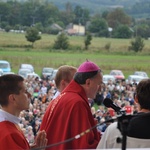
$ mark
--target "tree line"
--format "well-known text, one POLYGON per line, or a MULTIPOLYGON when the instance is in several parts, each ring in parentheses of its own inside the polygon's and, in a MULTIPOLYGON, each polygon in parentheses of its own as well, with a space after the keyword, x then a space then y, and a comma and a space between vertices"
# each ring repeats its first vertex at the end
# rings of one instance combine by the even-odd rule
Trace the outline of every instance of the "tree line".
POLYGON ((60 31, 54 31, 51 27, 52 24, 55 23, 59 25, 64 29, 69 23, 80 24, 85 26, 87 31, 91 33, 95 36, 102 37, 125 38, 130 38, 133 36, 140 36, 147 39, 150 35, 150 19, 142 19, 138 20, 126 14, 124 10, 120 8, 115 9, 110 11, 105 11, 101 14, 97 14, 91 15, 89 10, 78 5, 73 8, 72 4, 68 2, 65 6, 65 10, 60 10, 53 4, 47 1, 43 2, 39 0, 29 0, 24 2, 10 1, 4 2, 0 2, 0 27, 8 32, 10 29, 19 30, 25 30, 29 27, 33 26, 37 28, 40 32, 45 33, 57 34, 60 31), (108 30, 109 27, 112 28, 112 32, 108 30))
MULTIPOLYGON (((77 24, 85 26, 86 30, 85 45, 85 49, 87 49, 91 42, 93 36, 102 37, 123 38, 127 38, 136 37, 136 38, 131 45, 129 49, 137 51, 141 50, 144 45, 141 38, 149 39, 150 35, 150 19, 136 19, 130 16, 121 8, 117 8, 110 11, 104 11, 104 13, 91 15, 89 10, 78 5, 73 7, 71 3, 67 2, 65 6, 65 10, 60 10, 53 4, 47 1, 34 0, 30 0, 23 2, 13 1, 11 0, 6 2, 0 2, 0 27, 8 32, 10 29, 17 30, 23 30, 27 32, 26 37, 28 41, 32 42, 32 46, 37 39, 38 41, 41 37, 38 35, 39 31, 43 33, 58 34, 59 30, 51 28, 52 23, 56 23, 64 29, 70 23, 77 24), (137 44, 135 43, 138 42, 138 44, 140 40, 142 44, 136 48, 137 44)), ((60 48, 67 49, 68 45, 67 38, 65 35, 60 35, 53 48, 60 48)), ((106 47, 109 49, 110 45, 109 43, 106 47)))

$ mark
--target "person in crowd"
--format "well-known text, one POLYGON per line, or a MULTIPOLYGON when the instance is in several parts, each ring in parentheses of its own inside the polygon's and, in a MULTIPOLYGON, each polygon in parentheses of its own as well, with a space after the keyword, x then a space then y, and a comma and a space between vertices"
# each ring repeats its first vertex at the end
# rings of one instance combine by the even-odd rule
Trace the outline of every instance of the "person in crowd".
MULTIPOLYGON (((150 105, 150 79, 145 79, 141 81, 139 81, 141 82, 137 85, 135 97, 135 101, 138 105, 138 112, 137 114, 132 116, 127 126, 127 132, 126 130, 127 136, 132 138, 142 140, 144 139, 143 145, 141 146, 139 145, 138 140, 137 140, 136 144, 132 142, 129 145, 127 142, 127 147, 130 148, 149 148, 150 146, 150 105)), ((117 141, 118 137, 122 137, 121 134, 120 130, 116 127, 119 123, 120 125, 119 120, 117 125, 117 122, 113 123, 109 126, 108 127, 102 137, 102 138, 97 147, 98 149, 117 148, 121 148, 121 143, 117 143, 117 141)))
POLYGON ((110 93, 112 94, 113 90, 114 90, 115 86, 114 82, 110 79, 108 82, 107 86, 110 93))
POLYGON ((94 104, 95 103, 99 106, 104 104, 102 103, 104 99, 102 88, 100 89, 99 89, 94 100, 94 104))
POLYGON ((100 134, 95 127, 93 130, 89 130, 97 123, 93 116, 91 112, 91 107, 90 107, 88 102, 88 98, 90 98, 94 99, 99 88, 101 88, 102 80, 102 76, 101 69, 93 62, 88 60, 86 61, 80 65, 75 74, 73 79, 68 85, 55 100, 51 101, 44 115, 41 125, 40 130, 45 130, 47 134, 48 142, 47 150, 60 149, 92 149, 96 148, 98 143, 100 139, 100 134))
POLYGON ((30 100, 31 94, 27 91, 27 87, 25 85, 24 80, 21 76, 13 74, 7 74, 9 75, 4 75, 0 77, 0 103, 1 107, 0 112, 0 134, 1 132, 0 141, 0 149, 7 150, 9 149, 22 150, 33 148, 39 148, 46 145, 47 143, 46 134, 44 130, 38 133, 34 143, 30 146, 23 133, 19 125, 20 121, 19 116, 21 111, 29 109, 30 100))
POLYGON ((57 91, 54 96, 53 99, 55 99, 65 88, 70 82, 73 78, 73 77, 77 70, 77 68, 72 66, 66 65, 61 66, 59 67, 54 80, 55 80, 55 84, 57 89, 57 91))

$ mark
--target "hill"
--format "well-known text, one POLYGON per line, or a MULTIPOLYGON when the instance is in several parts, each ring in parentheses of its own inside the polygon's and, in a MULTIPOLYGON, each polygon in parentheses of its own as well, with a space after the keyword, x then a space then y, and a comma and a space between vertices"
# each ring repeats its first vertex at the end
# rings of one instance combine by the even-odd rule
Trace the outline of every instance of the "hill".
POLYGON ((111 7, 111 8, 116 7, 129 7, 133 6, 136 2, 139 2, 139 0, 133 0, 135 1, 127 0, 70 0, 72 1, 64 0, 48 0, 48 1, 53 3, 57 6, 62 9, 65 8, 65 4, 68 2, 70 3, 74 6, 79 5, 81 6, 89 9, 93 12, 97 11, 101 12, 102 10, 106 10, 111 7))
POLYGON ((128 0, 70 0, 72 1, 66 0, 48 0, 48 1, 53 3, 54 4, 60 9, 65 9, 65 5, 68 1, 74 8, 77 5, 79 5, 84 8, 88 8, 92 14, 97 13, 101 13, 106 10, 108 10, 108 11, 117 7, 119 7, 124 8, 127 13, 132 16, 137 17, 145 17, 143 18, 149 17, 149 10, 147 13, 147 11, 144 7, 143 9, 143 4, 147 6, 146 7, 150 6, 150 0, 132 0, 134 1, 128 0))
MULTIPOLYGON (((50 2, 56 6, 57 6, 59 10, 64 10, 67 3, 70 3, 74 9, 77 4, 83 8, 87 8, 90 12, 90 14, 93 14, 100 13, 100 14, 105 11, 109 11, 114 9, 115 8, 119 7, 124 9, 128 15, 129 15, 135 18, 149 18, 150 6, 150 0, 69 0, 71 1, 67 0, 31 0, 34 1, 38 1, 42 3, 49 2, 50 2)), ((25 2, 30 0, 14 0, 20 2, 25 2)), ((1 2, 8 2, 8 0, 1 0, 0 1, 1 2)), ((10 1, 15 1, 13 0, 9 0, 10 1)))

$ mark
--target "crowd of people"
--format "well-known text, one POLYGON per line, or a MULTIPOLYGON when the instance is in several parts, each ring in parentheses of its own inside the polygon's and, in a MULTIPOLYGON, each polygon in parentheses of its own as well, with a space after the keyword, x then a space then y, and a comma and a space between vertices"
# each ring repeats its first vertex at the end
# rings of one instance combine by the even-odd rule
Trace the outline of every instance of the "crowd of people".
MULTIPOLYGON (((137 84, 126 83, 125 81, 119 81, 113 82, 111 79, 106 85, 102 81, 102 73, 100 68, 95 64, 89 61, 84 62, 78 69, 74 67, 70 68, 74 71, 71 75, 69 80, 65 84, 66 79, 60 78, 60 77, 64 72, 56 78, 60 80, 52 80, 52 81, 47 78, 40 80, 37 78, 30 78, 30 76, 24 81, 27 88, 27 92, 32 96, 30 98, 31 102, 27 110, 25 109, 21 111, 19 115, 20 119, 19 125, 25 136, 29 144, 33 144, 36 136, 39 131, 46 130, 49 135, 48 144, 53 144, 74 136, 95 125, 93 120, 100 124, 95 128, 100 134, 104 133, 107 128, 112 122, 102 123, 108 120, 117 115, 117 113, 111 108, 106 108, 102 101, 106 98, 110 98, 113 102, 128 114, 136 114, 138 111, 138 104, 135 102, 134 97, 136 92, 137 84), (60 131, 56 134, 56 131, 50 130, 49 126, 55 126, 57 121, 59 125, 60 131), (90 106, 90 110, 92 117, 89 113, 89 110, 87 106, 86 102, 80 102, 87 96, 88 100, 88 106, 90 106), (74 98, 75 97, 82 100, 72 103, 77 100, 72 99, 72 94, 74 98), (58 136, 59 141, 52 140, 54 136, 58 136), (68 122, 68 126, 65 127, 62 122, 68 122), (64 88, 59 91, 60 85, 60 82, 64 88), (60 134, 63 136, 61 139, 59 133, 63 131, 64 134, 60 134), (77 126, 73 131, 71 125, 77 126), (81 110, 76 111, 80 104, 81 110), (55 113, 50 111, 55 108, 55 113), (80 120, 84 125, 79 124, 80 120), (65 113, 62 107, 65 107, 65 113), (83 94, 85 90, 86 96, 83 94), (53 113, 53 117, 49 114, 53 113), (72 102, 68 100, 71 98, 72 102), (68 129, 70 134, 68 136, 68 129), (75 95, 76 91, 79 92, 75 95), (81 91, 83 87, 84 91, 81 91), (72 112, 75 114, 72 116, 72 112), (58 118, 53 118, 55 116, 58 118), (74 116, 76 118, 71 118, 74 116), (67 93, 67 96, 64 95, 67 93), (55 134, 52 134, 53 131, 55 134), (56 97, 56 93, 58 94, 56 97)), ((89 138, 88 142, 93 143, 93 147, 82 138, 79 143, 77 141, 71 145, 63 144, 64 147, 59 148, 96 148, 96 146, 100 140, 100 135, 97 135, 95 129, 90 133, 93 138, 87 137, 85 138, 89 138), (80 143, 82 143, 82 147, 79 147, 80 143), (78 145, 78 147, 74 146, 78 145)), ((61 66, 58 70, 64 70, 61 66)), ((64 67, 69 67, 67 65, 64 67)))
MULTIPOLYGON (((126 114, 136 114, 138 110, 137 103, 135 103, 134 99, 136 87, 137 87, 137 84, 133 84, 129 83, 128 84, 124 81, 118 81, 114 82, 111 80, 109 80, 107 84, 104 84, 104 82, 101 89, 102 90, 97 93, 96 98, 92 101, 92 112, 94 116, 98 119, 99 123, 101 123, 112 118, 113 117, 117 115, 117 113, 114 109, 105 107, 105 106, 103 103, 104 99, 108 98, 112 100, 113 103, 117 106, 121 108, 121 110, 126 112, 126 114), (96 110, 94 106, 93 105, 93 104, 97 104, 98 105, 98 109, 96 110)), ((107 126, 105 123, 99 126, 98 125, 98 130, 100 130, 100 132, 104 132, 106 128, 109 124, 107 126)))
POLYGON ((150 148, 150 131, 149 127, 150 123, 150 98, 149 100, 150 94, 150 79, 146 79, 144 80, 143 80, 138 84, 136 89, 135 92, 135 103, 137 104, 138 110, 136 113, 136 115, 122 115, 118 121, 119 122, 115 122, 108 126, 101 139, 97 147, 99 149, 115 148, 119 148, 126 149, 126 147, 129 148, 150 148))

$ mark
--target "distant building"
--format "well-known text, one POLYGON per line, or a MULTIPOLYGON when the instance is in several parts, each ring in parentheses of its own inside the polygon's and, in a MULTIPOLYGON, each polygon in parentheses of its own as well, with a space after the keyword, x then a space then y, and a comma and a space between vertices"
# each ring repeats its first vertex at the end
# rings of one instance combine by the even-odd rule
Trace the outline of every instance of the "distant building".
POLYGON ((66 31, 68 35, 77 35, 84 36, 85 34, 85 26, 73 24, 71 23, 66 27, 66 31))
POLYGON ((59 24, 53 23, 50 27, 52 28, 50 29, 62 31, 64 29, 58 25, 59 24))
POLYGON ((114 30, 112 29, 114 28, 108 27, 108 31, 111 32, 114 30))

